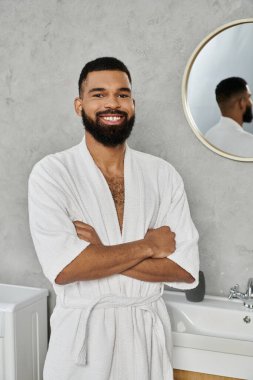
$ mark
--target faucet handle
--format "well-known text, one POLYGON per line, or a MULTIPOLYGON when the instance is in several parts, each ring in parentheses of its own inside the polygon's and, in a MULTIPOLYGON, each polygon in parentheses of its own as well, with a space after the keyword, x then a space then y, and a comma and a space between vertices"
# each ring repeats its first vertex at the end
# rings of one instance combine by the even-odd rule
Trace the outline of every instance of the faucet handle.
POLYGON ((230 289, 230 293, 228 297, 229 299, 234 298, 235 294, 239 291, 239 284, 237 284, 230 289))
POLYGON ((247 288, 246 293, 248 297, 249 298, 253 298, 252 295, 253 297, 253 278, 249 278, 247 288))

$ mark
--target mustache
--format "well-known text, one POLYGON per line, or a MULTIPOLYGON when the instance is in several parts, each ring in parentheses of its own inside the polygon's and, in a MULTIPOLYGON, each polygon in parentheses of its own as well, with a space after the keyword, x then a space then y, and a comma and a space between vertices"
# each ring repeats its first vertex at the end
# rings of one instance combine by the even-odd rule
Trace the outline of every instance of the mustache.
POLYGON ((121 115, 126 117, 129 115, 125 112, 120 110, 116 110, 106 109, 108 110, 97 112, 96 115, 97 116, 109 114, 112 115, 112 114, 116 114, 121 115))

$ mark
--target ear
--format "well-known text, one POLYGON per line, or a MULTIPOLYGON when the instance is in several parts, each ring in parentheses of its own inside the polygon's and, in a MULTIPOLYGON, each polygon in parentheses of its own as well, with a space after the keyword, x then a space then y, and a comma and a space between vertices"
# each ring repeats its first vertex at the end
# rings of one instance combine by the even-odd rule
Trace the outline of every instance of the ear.
POLYGON ((246 105, 246 100, 244 96, 240 97, 240 98, 238 102, 240 109, 241 110, 244 112, 246 108, 247 104, 246 105))
POLYGON ((82 115, 82 101, 78 96, 77 98, 75 98, 74 103, 75 113, 76 111, 77 115, 81 117, 82 115))

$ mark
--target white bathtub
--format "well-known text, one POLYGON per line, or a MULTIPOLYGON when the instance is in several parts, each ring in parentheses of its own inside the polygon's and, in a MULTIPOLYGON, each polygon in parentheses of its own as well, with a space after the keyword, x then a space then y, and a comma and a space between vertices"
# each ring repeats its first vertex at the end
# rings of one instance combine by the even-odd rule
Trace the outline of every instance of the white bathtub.
POLYGON ((179 292, 165 291, 164 298, 168 312, 170 316, 173 334, 174 354, 174 368, 223 376, 236 377, 242 379, 253 380, 253 310, 247 309, 243 306, 243 302, 239 300, 229 300, 223 297, 206 296, 203 302, 197 303, 187 301, 184 294, 179 292))

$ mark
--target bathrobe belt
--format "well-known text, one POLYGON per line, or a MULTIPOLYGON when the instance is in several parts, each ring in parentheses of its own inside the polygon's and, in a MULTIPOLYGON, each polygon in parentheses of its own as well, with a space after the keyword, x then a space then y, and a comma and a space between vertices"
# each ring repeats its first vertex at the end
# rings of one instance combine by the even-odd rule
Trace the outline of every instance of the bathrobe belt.
POLYGON ((89 320, 92 313, 95 309, 122 308, 127 307, 134 307, 149 312, 153 321, 153 327, 156 334, 163 353, 168 361, 170 362, 166 347, 165 336, 163 325, 159 316, 155 309, 152 307, 151 303, 160 299, 163 292, 146 297, 130 297, 111 295, 104 295, 92 300, 88 299, 69 299, 66 296, 60 300, 60 304, 65 308, 76 309, 80 309, 80 314, 74 342, 73 354, 73 358, 76 364, 84 366, 87 364, 87 337, 89 320))

